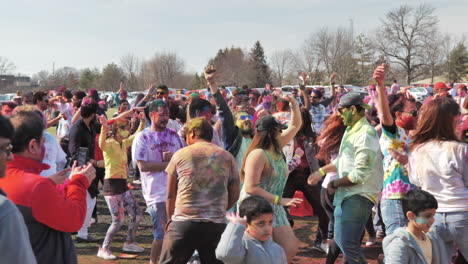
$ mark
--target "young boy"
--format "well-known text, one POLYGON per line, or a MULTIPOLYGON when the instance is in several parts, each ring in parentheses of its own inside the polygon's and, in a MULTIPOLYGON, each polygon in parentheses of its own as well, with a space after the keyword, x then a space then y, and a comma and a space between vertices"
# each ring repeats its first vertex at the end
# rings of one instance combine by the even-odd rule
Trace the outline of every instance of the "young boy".
POLYGON ((438 204, 434 196, 425 191, 416 189, 408 192, 402 201, 402 205, 404 213, 408 221, 407 227, 402 227, 396 230, 393 234, 386 237, 383 242, 383 246, 385 257, 385 264, 449 264, 451 260, 447 259, 446 248, 441 239, 435 231, 428 231, 434 222, 434 217, 438 204))
POLYGON ((216 258, 227 264, 287 264, 286 255, 282 247, 275 243, 271 238, 273 227, 273 208, 267 200, 259 196, 252 196, 245 199, 241 204, 239 208, 239 214, 228 213, 226 218, 230 221, 223 234, 216 250, 216 258))

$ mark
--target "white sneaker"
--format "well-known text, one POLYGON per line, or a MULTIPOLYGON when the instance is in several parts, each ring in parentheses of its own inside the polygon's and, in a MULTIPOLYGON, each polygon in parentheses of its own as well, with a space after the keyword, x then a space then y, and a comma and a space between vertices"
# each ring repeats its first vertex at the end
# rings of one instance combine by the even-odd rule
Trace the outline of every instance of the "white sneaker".
POLYGON ((135 243, 129 243, 125 242, 123 246, 123 251, 132 252, 134 252, 139 253, 144 252, 145 249, 139 246, 138 245, 138 244, 134 242, 135 243))
POLYGON ((327 255, 329 251, 329 244, 327 243, 321 243, 320 248, 324 250, 327 255))
POLYGON ((141 180, 135 180, 134 179, 133 184, 141 184, 141 180))
POLYGON ((376 238, 374 235, 373 237, 369 237, 368 241, 366 242, 366 246, 372 246, 376 244, 376 238))
POLYGON ((117 259, 116 256, 113 255, 109 249, 107 249, 99 247, 99 249, 97 255, 99 257, 108 260, 113 260, 117 259))

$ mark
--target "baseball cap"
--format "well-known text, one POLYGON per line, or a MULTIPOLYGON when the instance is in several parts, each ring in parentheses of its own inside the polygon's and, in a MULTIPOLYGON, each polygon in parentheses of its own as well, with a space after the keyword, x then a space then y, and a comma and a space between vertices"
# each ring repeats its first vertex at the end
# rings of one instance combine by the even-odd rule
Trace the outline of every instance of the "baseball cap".
POLYGON ((372 107, 369 105, 365 104, 360 94, 358 93, 351 92, 346 94, 341 97, 339 103, 339 107, 348 107, 354 105, 358 105, 364 108, 365 109, 369 109, 372 107))
POLYGON ((289 126, 280 123, 280 121, 273 116, 269 115, 268 116, 264 116, 260 118, 256 121, 256 125, 257 131, 264 131, 269 130, 274 128, 278 128, 282 130, 286 129, 289 126))
POLYGON ((449 87, 447 87, 445 83, 441 82, 437 82, 434 86, 434 90, 443 89, 449 89, 449 87))

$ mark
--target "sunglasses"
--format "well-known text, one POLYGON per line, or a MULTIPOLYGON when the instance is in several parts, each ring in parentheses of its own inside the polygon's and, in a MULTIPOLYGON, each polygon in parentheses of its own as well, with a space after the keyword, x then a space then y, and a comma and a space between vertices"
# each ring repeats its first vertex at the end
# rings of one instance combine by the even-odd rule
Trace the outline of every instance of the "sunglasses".
POLYGON ((320 99, 320 97, 314 96, 311 97, 314 99, 320 99))
POLYGON ((164 95, 167 93, 163 92, 156 92, 156 95, 164 95))
POLYGON ((253 119, 252 115, 243 115, 239 117, 241 120, 247 120, 245 119, 252 120, 253 119))

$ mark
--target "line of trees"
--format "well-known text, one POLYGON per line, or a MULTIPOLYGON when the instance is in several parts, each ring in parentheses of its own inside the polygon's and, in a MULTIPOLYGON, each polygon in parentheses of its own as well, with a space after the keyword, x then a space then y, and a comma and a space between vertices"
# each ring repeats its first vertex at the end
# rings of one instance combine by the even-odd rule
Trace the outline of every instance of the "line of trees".
MULTIPOLYGON (((428 77, 432 84, 436 76, 444 76, 445 81, 466 81, 468 72, 468 53, 464 36, 459 37, 441 33, 438 27, 438 19, 432 6, 424 4, 415 7, 404 5, 389 11, 381 20, 381 25, 371 33, 355 35, 352 28, 340 27, 335 29, 323 28, 310 34, 297 50, 286 49, 272 51, 268 59, 260 42, 256 41, 249 51, 234 46, 220 49, 206 64, 216 66, 219 83, 228 86, 236 86, 263 87, 267 82, 277 86, 296 83, 299 72, 306 71, 313 84, 326 83, 329 75, 334 72, 338 72, 338 81, 344 84, 367 85, 372 82, 372 70, 384 61, 388 66, 389 80, 396 79, 403 84, 409 84, 428 77)), ((85 89, 94 88, 105 91, 114 91, 118 90, 120 80, 124 80, 129 91, 143 91, 151 82, 162 83, 174 88, 199 89, 207 87, 202 73, 188 73, 185 68, 185 60, 173 52, 158 52, 148 59, 141 59, 132 54, 122 56, 119 63, 110 63, 101 69, 93 68, 77 69, 70 67, 63 67, 53 72, 41 71, 33 76, 33 80, 38 81, 42 88, 54 88, 62 85, 75 89, 85 89)), ((10 73, 15 70, 15 65, 0 55, 0 74, 10 73)))

